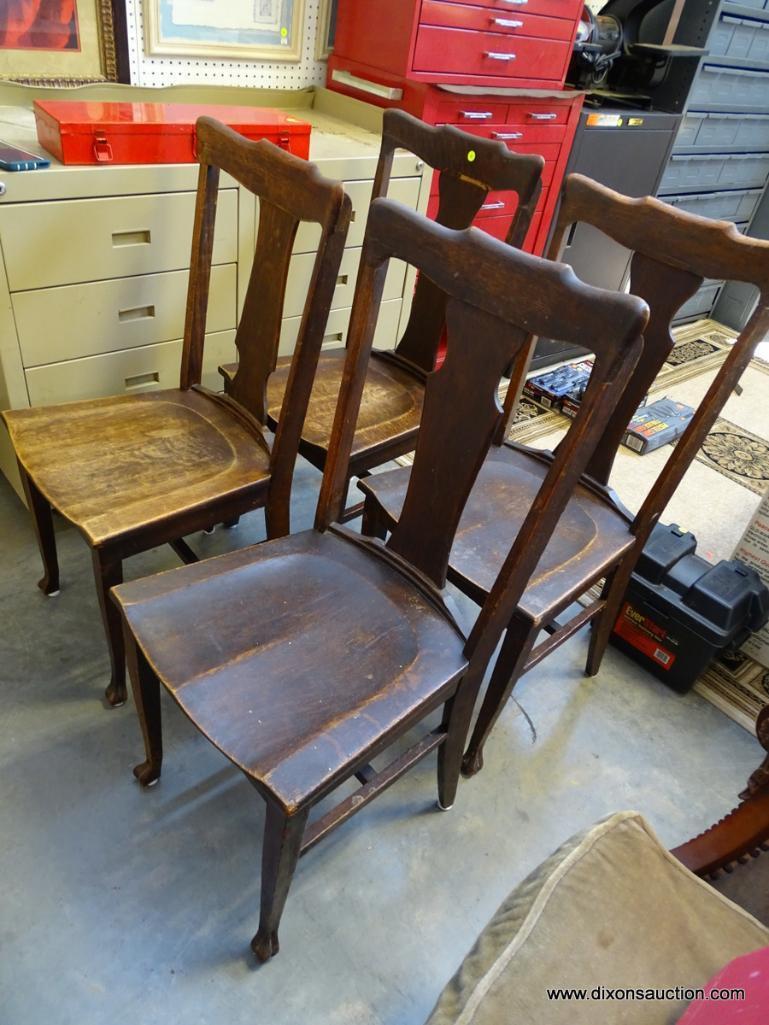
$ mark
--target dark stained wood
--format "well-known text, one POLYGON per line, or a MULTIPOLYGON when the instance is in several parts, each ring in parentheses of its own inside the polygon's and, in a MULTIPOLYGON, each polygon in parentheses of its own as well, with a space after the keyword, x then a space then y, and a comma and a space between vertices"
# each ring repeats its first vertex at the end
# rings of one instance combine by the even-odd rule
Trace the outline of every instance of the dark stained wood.
MULTIPOLYGON (((742 800, 739 805, 726 816, 703 833, 674 849, 670 852, 696 874, 705 877, 717 875, 724 869, 729 870, 735 863, 759 854, 769 841, 769 753, 761 764, 751 776, 746 789, 740 796, 742 800)), ((756 726, 757 737, 764 749, 769 752, 769 705, 760 712, 756 726)))
MULTIPOLYGON (((545 527, 551 537, 513 614, 515 643, 509 653, 503 648, 470 742, 463 770, 469 776, 480 769, 484 743, 519 677, 585 624, 592 625, 586 672, 593 676, 598 670, 632 572, 643 546, 751 357, 757 343, 769 330, 769 244, 740 235, 732 225, 684 213, 654 199, 629 199, 576 174, 567 178, 550 255, 555 259, 573 222, 584 220, 632 251, 630 291, 648 303, 651 316, 644 332, 644 357, 618 384, 615 407, 596 442, 590 459, 561 518, 545 527), (762 292, 758 308, 728 356, 685 433, 676 446, 635 518, 630 515, 607 483, 624 428, 672 350, 671 319, 706 277, 739 279, 755 284, 762 292), (601 597, 537 645, 536 635, 603 577, 607 579, 601 597)), ((448 578, 483 607, 479 629, 512 538, 524 536, 524 513, 546 474, 561 464, 571 431, 554 455, 502 441, 517 405, 531 352, 531 342, 516 355, 502 424, 496 434, 497 446, 488 454, 463 513, 450 555, 448 578)), ((367 496, 363 526, 381 537, 398 525, 409 484, 408 468, 371 477, 359 485, 367 496)), ((563 325, 550 324, 546 336, 558 338, 563 325)), ((584 347, 595 351, 598 338, 584 342, 584 347)))
POLYGON ((444 228, 388 200, 378 199, 370 211, 351 320, 350 338, 314 529, 118 587, 112 592, 141 656, 131 658, 147 756, 137 771, 145 785, 158 779, 161 754, 155 685, 159 680, 199 730, 241 770, 267 801, 260 923, 251 947, 261 961, 277 953, 279 922, 298 857, 437 747, 439 807, 447 810, 454 801, 472 708, 488 662, 532 568, 546 546, 548 526, 563 508, 610 413, 618 381, 636 365, 648 310, 641 300, 583 286, 568 268, 524 254, 475 230, 459 232, 444 228), (467 639, 454 621, 441 588, 453 531, 503 414, 495 399, 504 367, 534 332, 553 322, 575 340, 599 335, 595 383, 575 424, 576 441, 553 460, 520 530, 526 547, 516 544, 481 614, 482 623, 467 639), (428 376, 413 476, 403 515, 388 546, 333 524, 343 504, 356 423, 389 258, 406 259, 448 296, 448 356, 441 370, 428 376), (441 722, 382 770, 372 771, 371 762, 429 715, 442 708, 441 722), (309 810, 343 783, 356 777, 363 785, 307 828, 309 810), (442 438, 464 438, 452 464, 439 450, 442 438), (469 419, 478 426, 461 434, 469 419))
POLYGON ((125 702, 125 663, 120 619, 107 594, 122 579, 121 562, 128 556, 168 542, 185 562, 196 557, 181 537, 264 506, 269 537, 288 534, 290 493, 299 439, 350 217, 350 203, 340 184, 323 179, 315 167, 264 141, 252 143, 209 118, 201 118, 196 127, 200 168, 179 389, 4 412, 3 416, 17 455, 45 569, 41 587, 48 593, 58 590, 58 569, 51 515, 52 506, 79 529, 92 548, 95 580, 109 647, 112 671, 106 699, 112 706, 125 702), (200 386, 218 184, 220 168, 257 193, 268 213, 259 241, 245 309, 237 332, 242 374, 235 379, 235 398, 216 395, 200 386), (266 380, 274 364, 283 300, 279 254, 290 251, 297 225, 304 219, 321 225, 321 239, 295 354, 286 373, 285 406, 274 442, 258 412, 263 411, 266 380))
MULTIPOLYGON (((373 189, 373 198, 384 196, 389 186, 394 152, 399 146, 415 154, 440 173, 440 198, 437 222, 455 230, 469 227, 490 191, 514 191, 520 199, 506 239, 511 246, 522 244, 541 190, 542 157, 512 153, 502 142, 477 138, 451 126, 434 128, 399 110, 384 111, 382 143, 373 189)), ((350 476, 363 476, 373 468, 413 449, 420 417, 425 375, 432 370, 445 327, 446 299, 444 294, 427 276, 419 275, 408 322, 395 351, 373 351, 363 395, 358 432, 351 452, 350 476)), ((324 352, 319 363, 300 446, 301 454, 320 470, 324 469, 345 356, 344 349, 324 352)), ((274 426, 281 422, 283 401, 290 360, 280 359, 269 369, 276 369, 267 386, 268 422, 274 426)), ((233 395, 239 369, 237 363, 222 368, 226 390, 233 395)))

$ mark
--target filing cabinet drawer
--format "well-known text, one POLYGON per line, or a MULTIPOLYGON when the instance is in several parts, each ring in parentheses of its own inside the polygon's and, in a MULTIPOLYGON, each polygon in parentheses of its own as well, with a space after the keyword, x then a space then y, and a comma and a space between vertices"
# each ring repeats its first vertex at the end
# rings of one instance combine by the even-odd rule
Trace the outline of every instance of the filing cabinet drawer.
MULTIPOLYGON (((352 217, 346 241, 347 248, 362 245, 373 186, 373 179, 343 182, 345 190, 350 197, 352 208, 352 217)), ((417 177, 393 178, 390 183, 388 196, 413 208, 417 205, 421 179, 417 177)), ((298 226, 293 253, 316 253, 320 240, 320 226, 304 222, 298 226)))
MULTIPOLYGON (((402 304, 402 300, 399 298, 383 302, 381 305, 374 338, 374 346, 380 349, 393 349, 398 342, 398 328, 402 304)), ((351 309, 350 307, 332 311, 329 316, 324 337, 323 348, 336 348, 346 345, 351 309)), ((279 346, 279 355, 289 355, 294 351, 300 325, 300 316, 283 320, 279 346)))
MULTIPOLYGON (((12 300, 23 364, 27 368, 177 339, 183 335, 189 272, 185 270, 14 293, 12 300)), ((235 263, 212 267, 207 322, 209 332, 225 331, 236 327, 236 307, 237 269, 235 263)))
POLYGON ((532 37, 501 37, 496 34, 421 25, 418 31, 413 62, 413 71, 453 75, 482 76, 486 78, 545 79, 560 83, 571 54, 571 41, 532 37))
MULTIPOLYGON (((189 266, 195 201, 195 192, 175 193, 19 204, 0 208, 0 232, 11 291, 31 289, 182 269, 189 266)), ((219 193, 213 263, 232 263, 237 261, 237 189, 224 189, 219 193)))
MULTIPOLYGON (((31 404, 37 406, 115 395, 140 393, 146 391, 178 387, 182 352, 182 340, 176 340, 117 352, 107 353, 26 370, 27 385, 31 404)), ((217 370, 220 364, 234 361, 236 356, 234 331, 207 334, 204 353, 204 370, 202 383, 213 390, 221 390, 221 378, 217 370)))
MULTIPOLYGON (((574 19, 581 12, 583 4, 581 0, 473 0, 474 4, 486 8, 508 12, 512 11, 517 12, 523 10, 533 15, 574 19)), ((449 4, 466 4, 468 0, 443 0, 449 4)))
MULTIPOLYGON (((284 318, 301 316, 309 288, 316 255, 312 253, 293 255, 287 285, 283 313, 284 318)), ((337 286, 334 292, 331 305, 332 310, 351 306, 353 298, 362 248, 345 249, 340 266, 337 286)), ((402 295, 407 265, 401 261, 391 260, 384 287, 383 300, 394 299, 402 295)))
POLYGON ((572 21, 562 18, 544 17, 529 13, 528 6, 510 6, 509 10, 502 11, 457 3, 448 3, 443 0, 423 0, 421 9, 420 24, 478 31, 497 33, 501 36, 536 36, 548 39, 557 39, 571 42, 573 27, 572 21))

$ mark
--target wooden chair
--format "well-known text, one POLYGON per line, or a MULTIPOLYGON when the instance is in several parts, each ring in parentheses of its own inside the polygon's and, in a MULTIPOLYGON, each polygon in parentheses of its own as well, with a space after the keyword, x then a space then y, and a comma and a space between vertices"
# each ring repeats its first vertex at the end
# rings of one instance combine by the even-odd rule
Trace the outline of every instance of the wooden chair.
POLYGON ((106 697, 113 707, 126 701, 125 658, 120 618, 107 592, 122 580, 122 561, 128 556, 168 542, 185 562, 197 559, 182 536, 263 506, 270 538, 289 533, 289 499, 299 436, 350 219, 350 203, 340 184, 325 180, 313 165, 288 154, 267 141, 250 142, 209 118, 201 118, 196 129, 200 169, 179 388, 6 412, 2 414, 14 445, 44 565, 40 587, 48 596, 59 592, 59 572, 52 516, 53 507, 83 534, 92 550, 95 580, 110 651, 112 674, 106 697), (230 398, 200 387, 216 205, 220 168, 260 196, 262 219, 245 309, 235 336, 241 360, 230 398), (288 368, 285 404, 274 443, 264 425, 265 389, 270 357, 280 328, 288 261, 299 221, 320 223, 321 239, 295 357, 288 368))
POLYGON ((769 706, 765 706, 759 714, 756 725, 757 738, 767 754, 762 763, 752 774, 744 791, 739 795, 740 803, 722 819, 701 834, 672 850, 672 854, 692 871, 703 877, 714 877, 724 870, 729 871, 738 863, 743 863, 769 848, 769 706))
MULTIPOLYGON (((384 111, 382 145, 373 188, 374 199, 387 194, 395 150, 400 147, 415 154, 440 173, 440 199, 436 222, 458 230, 469 226, 492 192, 514 191, 519 200, 505 241, 519 247, 525 239, 541 189, 541 176, 545 161, 539 156, 514 154, 503 143, 475 137, 450 126, 434 128, 399 110, 384 111)), ((351 456, 350 476, 365 476, 373 468, 414 449, 426 374, 432 371, 445 324, 445 298, 430 281, 420 278, 416 285, 409 321, 395 351, 373 351, 351 456)), ((322 352, 300 445, 300 453, 318 469, 324 469, 345 357, 344 347, 322 352)), ((267 416, 273 430, 279 421, 290 360, 277 357, 277 349, 273 358, 275 370, 268 383, 267 416)), ((221 367, 228 393, 237 364, 221 367)), ((345 520, 361 513, 361 504, 346 511, 345 520)))
MULTIPOLYGON (((550 255, 555 258, 572 223, 587 222, 632 251, 630 291, 647 301, 651 309, 642 361, 623 383, 619 403, 577 489, 542 558, 511 623, 473 733, 463 767, 466 776, 481 769, 483 745, 519 677, 587 623, 592 625, 586 673, 597 673, 635 563, 650 534, 751 357, 755 347, 769 329, 769 243, 741 236, 733 225, 681 212, 655 199, 629 199, 577 174, 567 178, 550 255), (635 518, 630 515, 608 485, 611 468, 626 425, 654 381, 674 344, 669 327, 675 313, 706 278, 743 280, 757 285, 762 293, 758 308, 735 345, 635 518), (562 624, 556 618, 602 578, 606 579, 600 598, 562 624), (549 636, 535 647, 538 636, 543 629, 549 636)), ((486 601, 511 540, 519 529, 531 496, 551 464, 552 454, 507 442, 493 447, 467 505, 450 558, 449 579, 479 604, 486 601)), ((364 532, 381 536, 397 522, 408 482, 407 468, 376 475, 359 484, 366 495, 364 532)), ((528 364, 525 356, 517 360, 505 405, 507 415, 496 441, 501 443, 515 408, 528 364)))
POLYGON ((132 681, 145 741, 146 760, 133 771, 144 786, 159 779, 162 756, 159 683, 167 689, 188 717, 245 775, 267 801, 260 925, 251 947, 263 961, 278 951, 278 926, 297 858, 437 747, 439 803, 445 809, 453 804, 470 715, 486 665, 612 408, 617 386, 638 360, 647 308, 640 300, 583 286, 568 268, 526 255, 476 230, 454 232, 381 198, 371 208, 351 321, 349 345, 314 529, 121 586, 112 592, 125 618, 132 681), (579 417, 551 466, 468 639, 462 635, 445 602, 443 589, 454 530, 502 414, 496 396, 502 373, 533 333, 546 330, 579 345, 598 338, 595 379, 579 417), (447 361, 428 378, 414 466, 403 514, 387 545, 331 524, 341 511, 370 350, 389 258, 407 260, 449 296, 447 361), (442 723, 377 772, 369 763, 440 706, 442 723), (353 775, 361 788, 308 827, 310 809, 353 775))

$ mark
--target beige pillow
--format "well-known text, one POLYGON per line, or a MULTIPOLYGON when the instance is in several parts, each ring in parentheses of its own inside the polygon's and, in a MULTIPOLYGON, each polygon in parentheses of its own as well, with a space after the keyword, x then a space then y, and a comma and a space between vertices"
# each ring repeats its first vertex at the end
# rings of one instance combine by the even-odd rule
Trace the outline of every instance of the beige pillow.
POLYGON ((673 1025, 692 998, 668 993, 664 999, 550 999, 546 990, 556 988, 612 989, 701 988, 729 959, 769 944, 769 930, 683 867, 660 843, 640 814, 623 811, 568 841, 509 895, 487 926, 440 998, 427 1025, 647 1025, 673 1025))

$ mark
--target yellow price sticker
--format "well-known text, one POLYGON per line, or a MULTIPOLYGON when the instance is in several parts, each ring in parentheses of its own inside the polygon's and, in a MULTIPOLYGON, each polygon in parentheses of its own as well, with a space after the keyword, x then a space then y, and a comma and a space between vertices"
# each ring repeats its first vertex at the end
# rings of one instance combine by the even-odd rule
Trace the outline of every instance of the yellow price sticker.
POLYGON ((471 149, 472 150, 469 150, 467 154, 467 158, 468 162, 474 162, 476 159, 476 151, 471 149))

